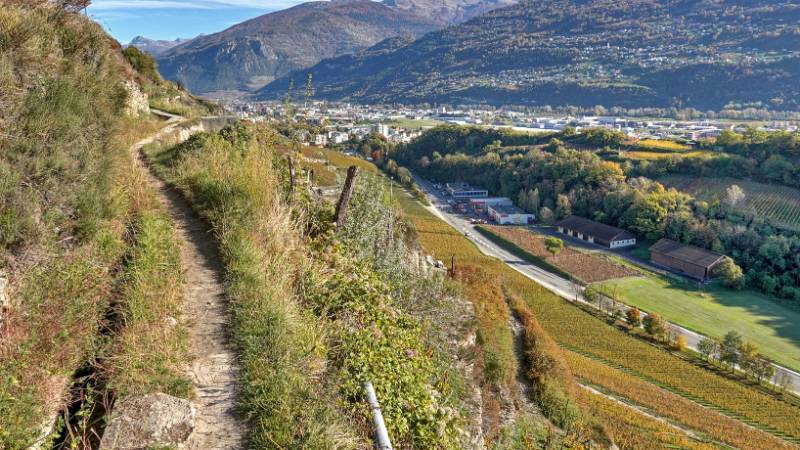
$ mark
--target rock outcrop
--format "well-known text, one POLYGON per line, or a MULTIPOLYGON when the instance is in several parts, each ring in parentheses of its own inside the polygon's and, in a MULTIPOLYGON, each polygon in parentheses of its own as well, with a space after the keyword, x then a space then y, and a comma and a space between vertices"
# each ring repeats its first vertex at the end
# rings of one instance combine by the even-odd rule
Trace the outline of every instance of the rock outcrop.
POLYGON ((128 399, 116 405, 111 418, 100 445, 100 450, 142 450, 150 448, 171 446, 181 449, 194 430, 196 410, 193 404, 189 401, 161 393, 156 393, 128 399))
POLYGON ((126 113, 131 116, 137 116, 140 114, 150 112, 148 95, 142 91, 137 83, 129 80, 125 82, 125 88, 128 94, 126 105, 126 113))

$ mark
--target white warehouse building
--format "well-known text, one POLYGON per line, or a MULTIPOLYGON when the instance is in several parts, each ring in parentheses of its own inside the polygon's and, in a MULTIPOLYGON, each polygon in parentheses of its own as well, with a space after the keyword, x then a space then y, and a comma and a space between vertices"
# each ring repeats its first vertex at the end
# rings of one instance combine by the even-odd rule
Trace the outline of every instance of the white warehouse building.
POLYGON ((532 223, 535 219, 534 215, 525 212, 519 208, 514 206, 498 205, 490 205, 487 209, 490 217, 497 223, 501 225, 524 225, 532 223))

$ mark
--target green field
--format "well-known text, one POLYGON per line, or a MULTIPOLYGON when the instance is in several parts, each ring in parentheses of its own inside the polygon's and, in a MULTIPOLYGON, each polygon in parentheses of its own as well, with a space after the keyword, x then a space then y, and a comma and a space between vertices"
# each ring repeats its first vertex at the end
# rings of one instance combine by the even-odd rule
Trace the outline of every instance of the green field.
POLYGON ((752 215, 760 219, 768 219, 777 226, 791 230, 800 231, 800 190, 788 187, 755 182, 730 178, 699 178, 680 176, 669 176, 658 180, 663 184, 691 194, 703 200, 709 201, 716 197, 721 199, 725 197, 727 188, 734 184, 738 185, 745 193, 745 199, 739 208, 741 212, 752 215))
POLYGON ((607 281, 596 285, 605 288, 618 287, 618 294, 623 302, 649 312, 657 312, 669 321, 718 339, 731 330, 739 331, 746 340, 756 344, 763 354, 781 364, 800 371, 800 314, 782 306, 759 293, 752 291, 733 291, 713 286, 699 289, 688 283, 656 276, 646 276, 607 281))

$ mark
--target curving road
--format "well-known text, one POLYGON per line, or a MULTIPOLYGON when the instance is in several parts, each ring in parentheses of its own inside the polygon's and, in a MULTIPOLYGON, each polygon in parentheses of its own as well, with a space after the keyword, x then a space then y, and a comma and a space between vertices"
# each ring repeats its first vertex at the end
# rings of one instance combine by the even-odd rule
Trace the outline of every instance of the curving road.
MULTIPOLYGON (((443 207, 448 205, 446 197, 442 192, 435 189, 431 183, 415 175, 414 179, 427 195, 431 205, 426 207, 430 212, 461 232, 479 248, 482 253, 501 259, 512 268, 558 295, 570 301, 578 301, 596 308, 595 305, 584 300, 582 293, 584 288, 580 285, 535 265, 510 253, 479 234, 468 220, 458 215, 446 211, 443 207)), ((706 336, 672 323, 668 323, 670 331, 677 336, 684 335, 688 347, 697 351, 697 345, 706 336)), ((800 395, 800 373, 774 363, 776 373, 774 380, 783 375, 788 377, 792 383, 790 389, 800 395)), ((617 303, 625 310, 631 309, 627 306, 617 303)))

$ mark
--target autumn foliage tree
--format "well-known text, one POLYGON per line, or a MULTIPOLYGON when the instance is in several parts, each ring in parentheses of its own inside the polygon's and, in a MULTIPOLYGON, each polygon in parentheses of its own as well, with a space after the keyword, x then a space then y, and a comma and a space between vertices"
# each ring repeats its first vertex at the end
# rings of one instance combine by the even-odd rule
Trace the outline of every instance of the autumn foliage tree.
POLYGON ((651 313, 644 319, 643 324, 646 332, 650 335, 659 340, 664 340, 667 334, 668 330, 667 325, 663 318, 659 314, 655 313, 651 313))
POLYGON ((642 325, 642 321, 641 312, 639 309, 634 307, 627 310, 626 315, 627 320, 628 324, 635 328, 636 328, 642 325))

